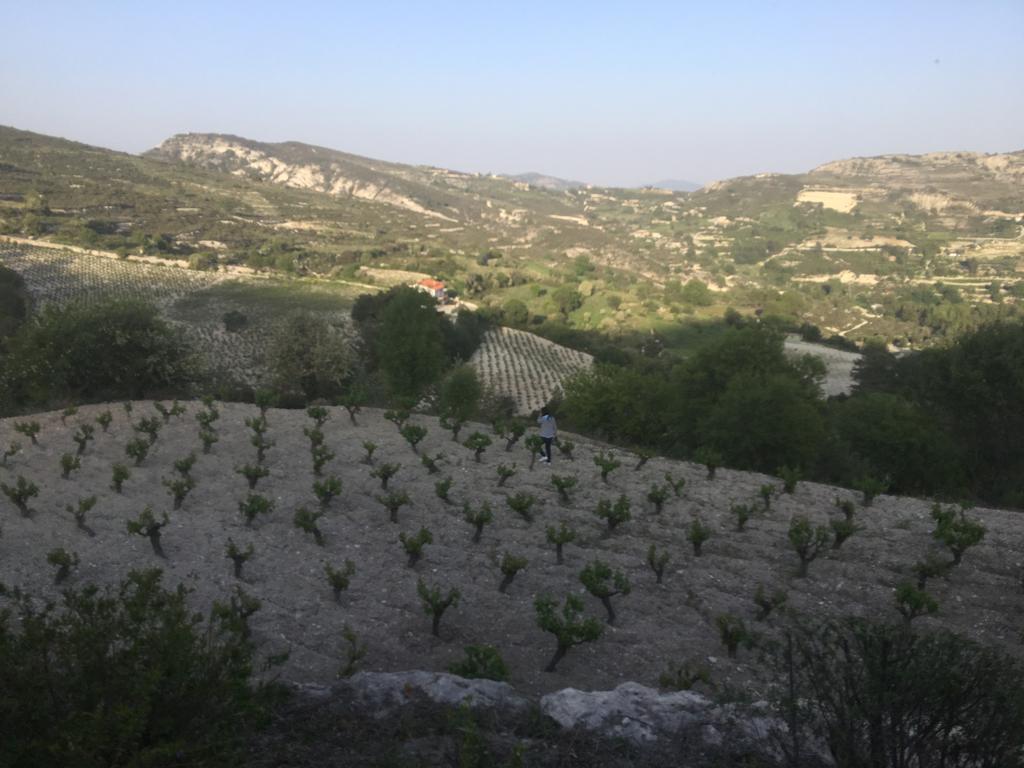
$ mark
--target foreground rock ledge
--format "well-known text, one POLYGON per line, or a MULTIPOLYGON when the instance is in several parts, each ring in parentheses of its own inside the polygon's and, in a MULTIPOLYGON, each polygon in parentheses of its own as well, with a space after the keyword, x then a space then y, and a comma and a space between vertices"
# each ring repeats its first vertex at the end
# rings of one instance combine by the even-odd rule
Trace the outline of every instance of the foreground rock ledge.
MULTIPOLYGON (((786 733, 783 722, 769 715, 766 703, 744 708, 731 704, 721 705, 697 693, 687 691, 666 693, 630 681, 608 691, 583 691, 570 688, 545 695, 537 702, 518 694, 510 685, 489 680, 467 679, 446 673, 409 671, 388 673, 363 672, 331 685, 297 685, 303 708, 315 707, 323 715, 356 710, 377 721, 388 720, 405 712, 426 707, 436 711, 466 709, 485 719, 493 728, 509 732, 537 726, 538 716, 559 731, 599 741, 624 743, 642 752, 661 752, 684 745, 686 755, 720 759, 728 755, 757 755, 761 765, 785 765, 785 759, 778 746, 778 735, 786 733)), ((806 766, 832 764, 819 748, 806 766)), ((686 766, 698 766, 702 763, 687 761, 686 766)))

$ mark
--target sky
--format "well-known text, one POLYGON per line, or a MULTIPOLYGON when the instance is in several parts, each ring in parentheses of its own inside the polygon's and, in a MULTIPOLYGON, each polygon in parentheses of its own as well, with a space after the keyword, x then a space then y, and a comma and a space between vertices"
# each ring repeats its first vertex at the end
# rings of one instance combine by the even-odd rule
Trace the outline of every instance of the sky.
POLYGON ((601 185, 634 186, 669 179, 707 181, 761 172, 802 172, 824 162, 853 156, 940 151, 1000 152, 1024 149, 1024 0, 751 2, 575 2, 571 1, 375 2, 65 2, 0 0, 0 124, 130 152, 140 152, 179 132, 223 132, 263 141, 302 141, 381 159, 479 172, 514 173, 533 171, 601 185))

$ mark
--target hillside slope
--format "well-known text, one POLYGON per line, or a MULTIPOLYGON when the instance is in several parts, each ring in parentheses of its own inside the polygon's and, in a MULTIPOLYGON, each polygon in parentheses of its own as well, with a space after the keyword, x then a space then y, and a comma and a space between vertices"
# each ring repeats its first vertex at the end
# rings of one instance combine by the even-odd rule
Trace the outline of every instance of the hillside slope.
MULTIPOLYGON (((773 624, 754 621, 756 588, 786 590, 790 607, 815 616, 857 614, 897 619, 892 590, 934 545, 928 501, 884 496, 854 514, 860 529, 839 549, 823 552, 805 579, 794 576, 797 562, 786 535, 791 516, 804 513, 818 525, 839 517, 832 500, 853 498, 849 491, 808 483, 774 497, 771 506, 737 533, 732 505, 759 503, 759 488, 773 478, 721 469, 712 481, 699 466, 655 458, 636 471, 634 457, 615 451, 624 464, 602 484, 592 458, 605 447, 577 437, 574 462, 558 456, 553 466, 533 466, 521 445, 506 453, 496 442, 476 464, 469 449, 452 442, 433 417, 413 417, 429 431, 418 452, 441 457, 439 476, 431 474, 379 411, 366 411, 352 425, 344 411, 332 408, 323 433, 334 456, 323 475, 339 477, 343 489, 319 523, 326 542, 322 548, 291 522, 297 508, 317 509, 303 411, 268 412, 267 475, 254 490, 272 501, 275 509, 246 526, 237 507, 249 491, 237 468, 256 459, 244 421, 259 414, 253 405, 223 404, 215 426, 221 439, 204 455, 197 440, 196 403, 165 425, 141 466, 133 467, 121 495, 110 489, 111 464, 124 461, 133 423, 156 412, 150 402, 135 402, 131 416, 115 404, 109 433, 97 428, 78 469, 62 480, 59 457, 74 450, 72 435, 80 424, 92 423, 104 406, 83 407, 63 425, 59 413, 38 414, 39 445, 31 445, 14 431, 15 420, 0 421, 0 444, 22 441, 22 449, 0 472, 8 486, 20 475, 40 486, 31 517, 22 517, 7 499, 0 499, 0 581, 46 598, 58 594, 45 555, 56 546, 78 553, 81 561, 70 583, 113 583, 134 568, 163 567, 169 582, 189 585, 197 609, 228 598, 237 587, 262 602, 251 623, 263 654, 290 652, 283 675, 293 681, 329 681, 338 672, 344 653, 341 631, 348 624, 368 645, 366 670, 445 669, 469 643, 490 643, 501 649, 516 688, 536 694, 566 687, 611 688, 628 679, 651 685, 671 663, 692 659, 708 665, 714 683, 759 693, 757 655, 743 651, 729 660, 720 645, 714 617, 728 612, 771 637, 773 624), (596 642, 574 649, 552 674, 541 671, 554 649, 553 639, 535 626, 533 600, 539 594, 581 594, 579 571, 596 557, 623 571, 633 585, 631 594, 613 598, 619 621, 596 642), (410 501, 390 523, 373 467, 363 462, 365 440, 376 444, 375 461, 401 464, 388 489, 407 492, 410 501), (444 615, 437 639, 415 593, 420 577, 429 585, 459 588, 462 600, 444 615), (156 557, 144 537, 129 535, 124 526, 148 505, 171 518, 161 537, 167 560, 156 557), (196 485, 177 512, 162 481, 176 476, 172 463, 194 451, 196 485), (594 514, 599 499, 629 498, 634 518, 611 533, 594 514), (644 497, 667 474, 687 480, 680 497, 670 496, 659 515, 644 497), (410 568, 398 539, 425 527, 434 535, 419 564, 410 568), (565 565, 558 565, 544 529, 564 521, 577 530, 577 539, 565 547, 565 565), (478 544, 471 541, 474 528, 463 519, 463 504, 476 508, 488 502, 495 515, 478 544), (341 568, 348 559, 356 566, 349 589, 335 603, 323 566, 341 568), (528 559, 528 565, 501 595, 499 561, 505 551, 528 559), (225 550, 228 540, 255 549, 239 580, 234 577, 225 550), (644 561, 651 544, 671 555, 663 584, 658 585, 644 561), (537 497, 532 523, 510 511, 505 498, 520 492, 537 497), (701 556, 695 558, 685 532, 695 518, 712 529, 701 556), (94 494, 98 501, 85 519, 95 538, 77 528, 68 507, 94 494), (579 479, 569 503, 559 503, 550 479, 556 472, 579 479), (452 477, 451 504, 438 499, 433 484, 442 477, 452 477), (502 489, 497 486, 498 463, 518 470, 502 489)), ((923 625, 942 625, 1017 654, 1022 626, 1018 577, 1024 544, 1017 514, 979 508, 970 512, 988 528, 982 544, 970 550, 948 579, 927 584, 941 606, 937 617, 916 620, 923 625)), ((588 615, 604 617, 600 602, 583 593, 588 615)))

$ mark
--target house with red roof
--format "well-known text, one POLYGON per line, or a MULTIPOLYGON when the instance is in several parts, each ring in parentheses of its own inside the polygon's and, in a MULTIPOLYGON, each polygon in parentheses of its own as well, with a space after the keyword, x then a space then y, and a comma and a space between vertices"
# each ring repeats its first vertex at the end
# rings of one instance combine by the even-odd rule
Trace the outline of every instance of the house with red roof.
POLYGON ((446 288, 443 282, 429 278, 423 278, 414 286, 419 290, 426 292, 439 301, 444 302, 446 298, 446 288))

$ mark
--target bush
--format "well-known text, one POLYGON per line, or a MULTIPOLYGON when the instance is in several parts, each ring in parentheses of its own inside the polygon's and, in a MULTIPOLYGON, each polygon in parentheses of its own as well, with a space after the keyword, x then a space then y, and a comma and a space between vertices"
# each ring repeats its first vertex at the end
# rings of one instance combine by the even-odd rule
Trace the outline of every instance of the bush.
POLYGON ((611 603, 611 598, 617 595, 628 595, 631 591, 631 586, 629 581, 621 571, 614 571, 602 561, 595 559, 584 568, 580 575, 580 581, 589 593, 601 601, 607 612, 607 624, 614 624, 616 616, 611 603))
POLYGON ((526 558, 519 556, 515 556, 505 551, 500 562, 500 569, 503 575, 502 581, 499 583, 498 591, 503 594, 511 584, 518 572, 526 568, 528 562, 526 558))
POLYGON ((506 497, 506 502, 510 509, 515 512, 528 523, 532 523, 534 519, 533 509, 536 499, 531 493, 519 492, 512 496, 506 497))
POLYGON ((431 532, 427 529, 422 527, 417 533, 407 536, 404 531, 399 534, 399 539, 408 557, 408 567, 414 567, 422 557, 423 549, 424 546, 433 542, 433 538, 431 532))
POLYGON ((651 568, 655 575, 657 584, 662 584, 664 572, 670 557, 668 550, 658 553, 655 545, 651 544, 648 550, 646 560, 647 565, 651 568))
POLYGON ((694 555, 698 557, 701 556, 703 544, 711 537, 712 533, 711 529, 707 526, 698 518, 694 517, 687 530, 687 539, 692 544, 694 555))
POLYGON ((606 521, 608 533, 612 533, 621 524, 627 522, 631 519, 630 503, 625 494, 620 494, 619 498, 613 503, 607 499, 600 500, 594 514, 606 521))
POLYGON ((237 333, 245 329, 248 325, 248 319, 245 314, 237 310, 231 310, 223 314, 222 318, 222 322, 225 330, 232 333, 237 333))
POLYGON ((449 504, 451 500, 449 495, 451 486, 453 482, 453 478, 448 477, 435 482, 435 494, 443 501, 449 504))
POLYGON ((162 483, 168 490, 172 497, 172 508, 176 510, 180 509, 183 502, 189 493, 195 486, 195 482, 190 475, 167 478, 163 478, 162 483))
POLYGON ((54 583, 58 585, 63 583, 70 576, 71 570, 79 565, 79 558, 77 553, 72 552, 70 553, 62 548, 56 548, 48 553, 46 559, 49 564, 55 566, 56 570, 54 578, 54 583))
POLYGON ((759 494, 762 500, 766 513, 770 508, 771 500, 775 493, 775 487, 771 484, 762 484, 759 489, 759 494))
POLYGON ((546 530, 546 535, 547 541, 555 546, 556 550, 556 561, 559 565, 563 564, 563 548, 565 544, 573 541, 576 537, 576 531, 567 525, 563 520, 557 529, 553 526, 548 526, 546 530))
POLYGON ((745 530, 745 526, 749 520, 755 513, 754 508, 750 505, 744 505, 739 504, 731 506, 731 511, 736 519, 736 528, 737 532, 741 532, 745 530))
POLYGON ((702 683, 707 686, 712 686, 710 672, 705 665, 692 662, 685 662, 681 664, 670 664, 668 670, 660 675, 658 683, 660 688, 672 691, 681 691, 690 690, 698 683, 702 683))
POLYGON ((611 452, 601 451, 593 457, 593 461, 599 468, 602 481, 607 483, 609 474, 613 471, 621 466, 621 462, 617 460, 611 452))
POLYGON ((731 614, 722 614, 715 617, 715 624, 719 631, 721 642, 726 648, 728 656, 734 658, 740 645, 751 645, 752 638, 742 619, 731 614))
POLYGON ((313 491, 320 504, 321 508, 326 508, 334 498, 341 494, 342 488, 342 481, 337 477, 333 475, 323 480, 315 480, 313 483, 313 491))
POLYGON ((477 415, 483 391, 475 369, 468 365, 459 365, 449 371, 440 384, 438 392, 438 410, 440 417, 448 423, 443 426, 453 432, 452 440, 457 440, 459 430, 464 423, 472 419, 477 415))
POLYGON ((685 477, 681 477, 676 481, 670 473, 666 472, 664 476, 667 483, 668 483, 676 497, 681 497, 683 488, 685 487, 686 482, 685 477))
POLYGON ((122 493, 123 483, 130 477, 131 473, 130 469, 126 466, 116 462, 112 467, 112 477, 111 488, 117 493, 122 493))
POLYGON ((498 477, 498 487, 503 487, 506 481, 515 475, 516 473, 515 465, 509 467, 503 464, 499 464, 496 470, 498 477))
POLYGON ((570 501, 570 493, 577 483, 577 477, 569 475, 563 475, 551 474, 551 481, 558 493, 561 501, 567 505, 570 501))
POLYGON ((0 714, 6 736, 0 741, 0 764, 14 766, 166 765, 172 763, 196 765, 231 765, 244 757, 253 730, 267 702, 268 689, 251 683, 253 647, 236 626, 211 616, 205 620, 196 615, 183 585, 168 591, 161 586, 159 570, 133 571, 117 588, 65 590, 60 608, 50 604, 43 606, 16 592, 7 613, 0 614, 0 714))
POLYGON ((654 505, 655 514, 661 514, 665 502, 668 498, 669 486, 656 484, 651 486, 646 496, 647 500, 654 505))
POLYGON ((400 432, 403 438, 408 442, 414 453, 418 452, 417 446, 425 437, 427 433, 427 429, 418 425, 407 424, 401 428, 400 432))
POLYGON ((818 555, 829 539, 829 529, 824 526, 813 527, 809 519, 801 514, 791 518, 788 534, 789 540, 800 560, 797 576, 806 577, 809 565, 818 555))
POLYGON ((460 595, 458 589, 450 589, 446 595, 442 596, 441 588, 437 585, 429 589, 421 577, 417 582, 417 593, 420 598, 424 612, 432 618, 432 633, 435 637, 439 637, 439 627, 442 616, 450 606, 457 605, 460 595))
POLYGON ((723 460, 722 456, 720 452, 710 447, 705 446, 700 448, 695 452, 694 457, 695 461, 705 466, 707 471, 707 478, 714 480, 718 467, 720 467, 723 460))
POLYGON ((243 566, 252 556, 254 552, 253 544, 249 543, 245 549, 240 549, 230 537, 226 545, 225 556, 232 561, 233 567, 233 571, 235 578, 241 579, 243 566))
POLYGON ((370 473, 370 476, 381 480, 381 490, 387 490, 389 481, 401 468, 401 464, 386 463, 379 466, 370 473))
POLYGON ((63 453, 60 460, 61 472, 62 479, 69 479, 71 472, 80 469, 80 457, 69 453, 63 453))
POLYGON ((556 651, 545 668, 545 672, 554 672, 558 663, 572 647, 597 640, 603 632, 603 628, 597 619, 583 616, 583 602, 578 596, 570 594, 566 598, 561 614, 557 610, 557 602, 551 597, 544 595, 538 596, 534 603, 539 628, 554 635, 557 642, 556 651))
POLYGON ((333 595, 335 601, 340 603, 341 593, 349 588, 351 577, 355 574, 356 570, 355 565, 347 558, 342 569, 335 569, 329 564, 325 564, 324 571, 329 584, 331 586, 333 595))
POLYGON ((943 508, 938 504, 934 504, 931 514, 936 523, 933 533, 934 538, 949 549, 953 557, 952 565, 959 565, 963 555, 967 549, 980 543, 985 533, 985 528, 981 523, 967 517, 965 509, 961 508, 958 512, 951 508, 943 508))
POLYGON ((802 478, 802 474, 799 468, 794 468, 783 466, 778 469, 777 474, 783 481, 783 491, 788 494, 794 493, 798 483, 802 478))
POLYGON ((244 518, 247 525, 251 527, 257 516, 271 513, 273 511, 275 504, 273 500, 261 495, 250 492, 243 501, 239 502, 238 506, 240 512, 244 518))
POLYGON ((478 543, 481 538, 484 526, 493 520, 493 515, 489 503, 485 501, 479 508, 473 509, 468 502, 464 505, 463 511, 465 520, 469 523, 474 526, 474 533, 472 539, 473 543, 478 543))
POLYGON ((917 588, 912 582, 902 582, 897 586, 895 594, 896 608, 903 617, 907 626, 918 616, 927 614, 929 615, 937 613, 939 608, 937 601, 924 590, 917 588))
POLYGON ((783 591, 778 589, 768 595, 762 584, 759 584, 754 596, 754 601, 757 606, 758 610, 756 617, 757 621, 766 621, 774 611, 784 605, 787 601, 787 594, 783 591))
POLYGON ((80 424, 72 438, 77 446, 77 453, 80 457, 84 453, 88 445, 94 438, 94 427, 90 424, 80 424))
POLYGON ((862 529, 851 520, 853 519, 844 518, 837 520, 831 520, 830 525, 832 532, 832 550, 839 550, 844 542, 851 536, 862 529))
POLYGON ((406 491, 390 491, 387 496, 376 496, 377 500, 388 510, 390 523, 398 523, 398 513, 401 507, 412 502, 406 491))
POLYGON ((0 401, 12 409, 45 405, 56 400, 111 399, 122 397, 143 398, 147 392, 184 386, 195 379, 197 369, 181 335, 159 317, 158 310, 154 306, 132 301, 110 301, 102 303, 46 307, 34 322, 23 325, 8 341, 7 354, 0 378, 0 401))
POLYGON ((499 652, 493 645, 470 645, 465 648, 466 658, 452 664, 447 668, 450 673, 469 679, 484 679, 505 682, 508 678, 508 670, 499 652))
POLYGON ((788 657, 784 643, 776 657, 785 680, 782 710, 802 715, 821 737, 838 765, 854 768, 898 768, 902 766, 948 766, 952 768, 1019 765, 1020 747, 1024 740, 1024 668, 1020 661, 944 630, 931 632, 909 631, 901 625, 848 617, 818 625, 799 625, 791 630, 788 657))
POLYGON ((86 524, 86 517, 96 504, 98 497, 94 495, 86 498, 78 498, 76 506, 66 505, 66 510, 71 513, 75 520, 77 528, 91 537, 95 537, 95 532, 86 524))
POLYGON ((318 526, 318 521, 324 514, 323 509, 312 512, 305 507, 301 507, 294 512, 293 523, 295 527, 313 536, 315 543, 319 546, 324 546, 324 537, 322 532, 318 526))
POLYGON ((486 434, 479 432, 474 432, 467 439, 463 445, 474 452, 474 457, 476 462, 480 462, 482 453, 491 445, 492 441, 486 434))
POLYGON ((26 422, 15 422, 14 427, 16 432, 25 436, 28 437, 33 445, 38 445, 37 437, 41 428, 39 423, 35 421, 30 421, 26 422))
POLYGON ((136 519, 127 521, 126 528, 128 533, 148 537, 154 553, 161 558, 166 558, 161 542, 161 531, 169 522, 168 514, 164 513, 160 519, 154 517, 151 507, 147 505, 136 519))

